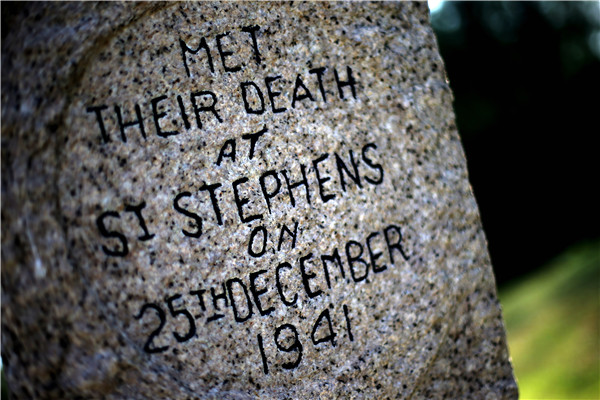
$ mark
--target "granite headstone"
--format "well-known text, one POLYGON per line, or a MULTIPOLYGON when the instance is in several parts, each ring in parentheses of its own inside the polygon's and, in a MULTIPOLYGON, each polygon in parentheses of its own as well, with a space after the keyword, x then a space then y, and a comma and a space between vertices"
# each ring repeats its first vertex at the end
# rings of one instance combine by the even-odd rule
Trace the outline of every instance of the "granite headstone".
POLYGON ((289 398, 517 398, 517 389, 512 373, 491 266, 452 110, 452 96, 424 3, 201 3, 50 3, 3 7, 2 76, 2 356, 11 393, 20 398, 202 399, 289 398))

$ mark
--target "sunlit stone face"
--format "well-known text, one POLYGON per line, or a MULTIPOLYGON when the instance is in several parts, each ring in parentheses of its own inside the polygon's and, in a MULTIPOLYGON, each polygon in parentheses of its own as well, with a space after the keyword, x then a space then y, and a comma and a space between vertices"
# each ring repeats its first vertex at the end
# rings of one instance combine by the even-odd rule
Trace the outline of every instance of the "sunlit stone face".
MULTIPOLYGON (((65 109, 56 151, 56 187, 68 262, 83 297, 71 336, 90 339, 95 348, 87 357, 72 356, 73 373, 83 394, 98 381, 121 381, 101 392, 119 397, 166 393, 172 398, 224 396, 272 398, 361 397, 407 396, 425 390, 419 383, 428 380, 446 382, 448 390, 465 390, 467 383, 452 380, 445 370, 427 372, 453 335, 469 338, 472 320, 503 335, 483 238, 451 109, 451 96, 423 5, 407 4, 219 4, 197 3, 161 6, 110 35, 93 50, 65 109)), ((478 337, 480 356, 493 353, 510 376, 503 343, 478 337)))

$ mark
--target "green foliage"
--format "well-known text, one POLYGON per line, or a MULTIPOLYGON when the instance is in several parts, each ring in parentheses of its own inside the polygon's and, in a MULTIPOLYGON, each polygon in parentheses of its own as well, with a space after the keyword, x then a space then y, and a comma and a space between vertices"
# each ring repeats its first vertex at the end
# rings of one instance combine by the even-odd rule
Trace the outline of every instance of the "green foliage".
POLYGON ((8 390, 6 382, 5 373, 4 375, 4 370, 2 367, 1 374, 1 400, 7 400, 9 399, 8 390))
POLYGON ((600 241, 575 246, 542 270, 517 282, 511 286, 501 289, 499 293, 507 329, 509 346, 515 372, 518 381, 521 399, 600 399, 600 241))

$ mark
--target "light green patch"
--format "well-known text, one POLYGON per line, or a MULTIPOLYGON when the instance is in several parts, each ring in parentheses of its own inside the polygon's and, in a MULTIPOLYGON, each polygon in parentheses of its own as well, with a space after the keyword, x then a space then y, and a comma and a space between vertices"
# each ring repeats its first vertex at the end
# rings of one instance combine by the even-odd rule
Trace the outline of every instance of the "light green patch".
POLYGON ((572 248, 541 271, 499 291, 508 337, 509 348, 518 382, 521 399, 600 399, 600 240, 572 248))

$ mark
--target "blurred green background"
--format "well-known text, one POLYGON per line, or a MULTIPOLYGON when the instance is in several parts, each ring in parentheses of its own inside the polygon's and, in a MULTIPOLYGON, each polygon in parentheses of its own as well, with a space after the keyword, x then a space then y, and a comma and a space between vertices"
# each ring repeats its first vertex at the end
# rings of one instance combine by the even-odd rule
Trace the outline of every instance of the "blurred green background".
POLYGON ((508 335, 509 347, 522 399, 600 399, 600 198, 600 163, 598 139, 600 126, 600 2, 454 2, 430 0, 431 19, 455 99, 454 105, 459 132, 466 152, 470 178, 488 240, 508 335))
POLYGON ((503 309, 512 359, 520 390, 520 399, 600 399, 600 326, 599 322, 600 308, 600 241, 583 243, 573 247, 540 270, 513 283, 500 287, 499 296, 503 309))

